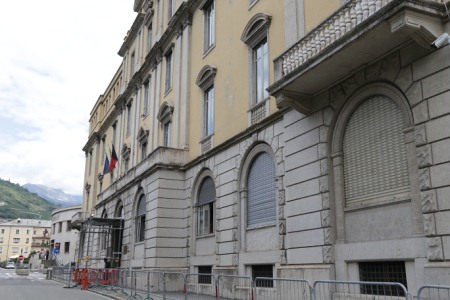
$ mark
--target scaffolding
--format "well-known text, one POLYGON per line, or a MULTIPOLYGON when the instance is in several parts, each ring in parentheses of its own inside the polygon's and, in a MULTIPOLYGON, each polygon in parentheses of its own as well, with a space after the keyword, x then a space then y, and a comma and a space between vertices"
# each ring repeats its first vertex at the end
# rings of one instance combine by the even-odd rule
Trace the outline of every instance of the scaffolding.
POLYGON ((115 268, 120 267, 123 230, 124 220, 120 218, 113 219, 105 218, 90 217, 82 221, 77 222, 76 226, 72 226, 79 230, 79 239, 75 255, 79 259, 77 259, 79 267, 83 267, 87 268, 106 259, 109 263, 109 267, 115 268))

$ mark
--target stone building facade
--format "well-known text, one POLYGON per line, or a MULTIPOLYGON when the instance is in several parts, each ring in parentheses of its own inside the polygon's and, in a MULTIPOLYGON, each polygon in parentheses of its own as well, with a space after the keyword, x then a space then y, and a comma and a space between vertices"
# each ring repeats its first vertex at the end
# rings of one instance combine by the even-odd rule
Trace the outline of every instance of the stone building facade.
POLYGON ((254 276, 260 275, 317 280, 367 280, 364 274, 394 269, 395 280, 404 283, 412 293, 423 284, 445 284, 448 280, 448 262, 450 227, 447 220, 450 192, 449 119, 450 113, 450 46, 431 44, 450 30, 449 18, 442 1, 408 0, 378 1, 371 0, 329 1, 319 14, 310 0, 286 0, 283 7, 268 0, 232 2, 210 1, 172 1, 179 5, 163 34, 155 32, 155 20, 166 20, 167 13, 159 1, 135 1, 135 10, 140 12, 120 52, 126 58, 105 94, 97 102, 91 115, 90 138, 85 148, 87 159, 84 209, 99 217, 124 219, 121 266, 134 268, 254 276), (157 41, 138 65, 138 73, 127 80, 127 62, 139 60, 134 43, 146 45, 145 34, 138 29, 144 27, 157 41), (102 148, 112 142, 120 152, 118 167, 112 173, 100 174, 103 166, 102 148), (118 85, 122 87, 112 106, 101 112, 111 92, 118 85), (267 73, 254 77, 260 58, 269 61, 267 73), (225 31, 219 20, 231 19, 235 20, 225 31), (214 37, 204 26, 215 19, 214 37), (176 71, 167 75, 172 63, 176 71), (167 77, 174 74, 173 87, 167 77), (214 107, 212 118, 208 108, 214 107))

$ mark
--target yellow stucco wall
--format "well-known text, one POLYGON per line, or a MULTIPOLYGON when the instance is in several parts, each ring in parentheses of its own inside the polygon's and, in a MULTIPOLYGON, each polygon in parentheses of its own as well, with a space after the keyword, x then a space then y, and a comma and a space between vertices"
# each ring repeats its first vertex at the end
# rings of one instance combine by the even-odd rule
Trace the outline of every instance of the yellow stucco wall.
MULTIPOLYGON (((214 147, 248 128, 248 111, 250 102, 249 81, 249 48, 240 38, 247 24, 253 16, 259 13, 264 13, 270 15, 272 19, 268 34, 269 52, 269 85, 274 82, 273 66, 272 60, 284 50, 284 34, 278 34, 284 30, 283 5, 273 5, 272 0, 260 0, 250 9, 247 1, 215 1, 216 6, 215 39, 215 46, 207 55, 203 56, 203 11, 198 11, 194 16, 192 30, 191 68, 190 81, 191 91, 190 160, 201 154, 199 143, 203 137, 202 124, 202 108, 203 95, 202 91, 195 83, 196 78, 203 67, 207 65, 217 68, 217 72, 214 83, 215 94, 214 101, 214 147)), ((275 99, 271 98, 271 114, 275 111, 275 99)))
POLYGON ((305 32, 307 33, 313 29, 325 19, 340 7, 340 0, 304 0, 305 24, 305 32))

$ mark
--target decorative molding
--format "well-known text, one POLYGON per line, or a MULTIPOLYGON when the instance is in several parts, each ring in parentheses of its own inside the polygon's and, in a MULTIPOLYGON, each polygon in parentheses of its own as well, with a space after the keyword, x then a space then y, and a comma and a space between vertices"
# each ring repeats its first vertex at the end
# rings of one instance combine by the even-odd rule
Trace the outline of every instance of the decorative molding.
POLYGON ((422 124, 415 127, 415 141, 417 146, 423 145, 427 143, 427 138, 425 126, 426 125, 422 124))
POLYGON ((328 176, 324 176, 319 178, 319 189, 321 193, 328 192, 329 190, 328 180, 328 176))
POLYGON ((323 248, 322 246, 323 262, 326 263, 332 263, 334 262, 333 251, 333 247, 331 246, 324 246, 323 248))
POLYGON ((320 194, 322 195, 322 207, 325 211, 325 209, 329 209, 330 208, 329 193, 324 193, 320 194))
POLYGON ((333 232, 331 228, 325 228, 324 231, 324 244, 327 245, 332 245, 333 243, 333 232))
POLYGON ((433 164, 432 155, 431 145, 427 144, 426 146, 420 147, 417 148, 417 158, 418 166, 421 168, 425 167, 430 166, 433 164))
POLYGON ((419 169, 419 187, 421 191, 423 191, 431 188, 431 180, 430 173, 428 168, 424 168, 426 169, 419 169))
POLYGON ((311 113, 313 108, 311 96, 289 91, 282 90, 273 95, 276 97, 276 104, 279 109, 292 107, 299 112, 306 115, 311 113))
POLYGON ((427 191, 421 192, 422 206, 422 212, 424 213, 428 213, 437 211, 437 199, 435 190, 429 190, 427 191))
POLYGON ((436 234, 436 227, 434 214, 424 214, 423 216, 424 230, 425 236, 435 236, 436 234))
POLYGON ((251 48, 255 47, 257 43, 258 43, 267 36, 268 30, 270 26, 271 22, 271 16, 267 15, 263 13, 259 13, 252 17, 245 27, 241 36, 241 41, 248 45, 251 48))
POLYGON ((324 210, 320 212, 321 218, 321 226, 324 227, 329 227, 331 226, 330 211, 328 210, 324 210))
POLYGON ((443 256, 442 241, 440 237, 436 237, 432 238, 427 238, 427 257, 429 261, 443 261, 443 256))
POLYGON ((196 79, 196 85, 198 86, 204 91, 210 87, 214 82, 215 77, 217 73, 217 68, 213 67, 209 65, 205 65, 201 70, 198 75, 196 79))

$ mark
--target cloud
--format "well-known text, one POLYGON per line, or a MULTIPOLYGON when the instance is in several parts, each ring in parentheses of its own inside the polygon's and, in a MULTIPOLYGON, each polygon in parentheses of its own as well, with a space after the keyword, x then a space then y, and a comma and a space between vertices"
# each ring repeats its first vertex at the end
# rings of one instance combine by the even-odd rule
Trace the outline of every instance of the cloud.
POLYGON ((0 37, 3 42, 0 48, 0 116, 0 178, 21 184, 29 183, 42 184, 74 194, 81 194, 83 186, 85 159, 82 149, 88 138, 88 124, 89 114, 99 95, 103 93, 122 60, 117 54, 125 34, 132 24, 136 15, 132 10, 133 2, 120 0, 80 0, 73 2, 50 0, 35 1, 31 0, 22 1, 3 1, 0 5, 0 37))

